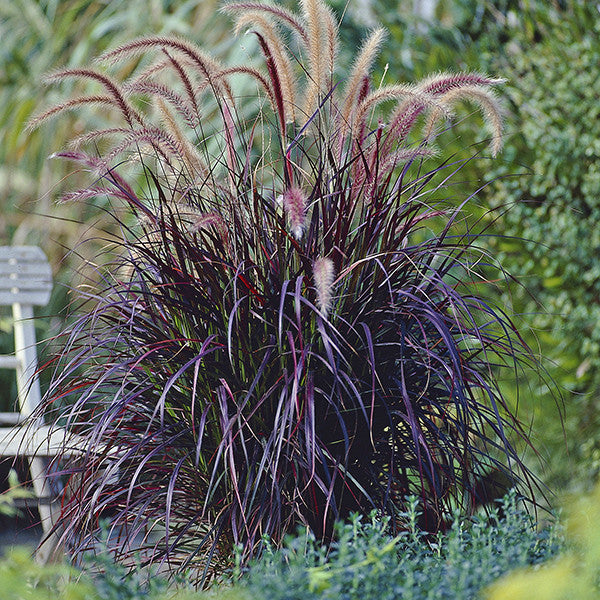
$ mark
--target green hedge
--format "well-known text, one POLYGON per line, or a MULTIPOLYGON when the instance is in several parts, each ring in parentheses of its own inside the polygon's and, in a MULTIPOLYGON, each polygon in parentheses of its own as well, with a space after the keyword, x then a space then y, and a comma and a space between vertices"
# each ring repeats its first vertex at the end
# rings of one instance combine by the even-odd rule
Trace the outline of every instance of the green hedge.
MULTIPOLYGON (((525 173, 521 176, 503 178, 492 188, 491 204, 509 207, 501 223, 504 239, 496 239, 502 264, 523 283, 505 301, 523 314, 535 330, 540 347, 549 360, 551 374, 563 389, 566 413, 565 425, 572 461, 551 461, 550 485, 563 487, 575 480, 582 486, 590 485, 600 470, 600 202, 600 79, 597 74, 600 63, 600 12, 591 2, 587 7, 564 14, 557 13, 546 34, 535 44, 521 31, 512 38, 504 59, 496 59, 510 83, 506 89, 512 105, 510 128, 513 133, 507 148, 507 163, 499 175, 525 173)), ((538 406, 538 429, 550 456, 566 456, 559 425, 555 416, 542 406, 538 406)), ((539 389, 532 392, 542 399, 539 389)))
POLYGON ((289 538, 281 549, 268 551, 239 578, 239 570, 228 574, 236 583, 216 585, 206 592, 195 592, 187 587, 184 578, 175 586, 156 574, 149 576, 142 568, 129 575, 123 565, 114 565, 106 555, 88 563, 83 572, 62 565, 38 566, 26 551, 19 549, 0 561, 0 577, 3 600, 227 600, 323 600, 334 599, 381 600, 401 598, 405 600, 530 600, 592 600, 600 594, 600 490, 598 485, 593 495, 570 499, 564 527, 551 519, 544 530, 520 507, 514 494, 509 494, 489 518, 457 519, 445 535, 429 538, 416 529, 418 514, 416 503, 411 503, 406 517, 412 526, 393 535, 378 518, 363 519, 356 517, 337 528, 337 539, 329 554, 309 535, 303 533, 289 538))
MULTIPOLYGON (((344 524, 338 524, 336 539, 328 553, 310 534, 303 533, 287 539, 283 548, 269 550, 233 585, 216 585, 206 593, 194 592, 186 588, 184 578, 174 587, 167 588, 167 581, 158 575, 149 576, 142 569, 128 575, 124 566, 114 564, 106 556, 86 564, 84 574, 62 566, 40 567, 30 560, 26 553, 19 551, 0 562, 0 577, 4 600, 41 600, 61 598, 73 600, 139 600, 143 598, 189 600, 252 600, 320 600, 337 599, 416 600, 437 599, 466 600, 479 597, 481 590, 512 570, 538 564, 557 555, 562 546, 561 530, 556 524, 538 532, 534 519, 521 508, 515 494, 509 494, 489 517, 480 516, 472 519, 457 518, 446 534, 430 537, 417 529, 418 511, 416 500, 409 503, 410 508, 404 516, 409 525, 406 530, 393 532, 374 515, 367 519, 356 516, 344 524)), ((231 574, 236 579, 239 571, 231 574)))
POLYGON ((307 600, 369 599, 386 600, 424 600, 428 598, 462 600, 479 597, 480 591, 492 582, 513 569, 538 564, 555 555, 560 547, 559 529, 554 526, 539 533, 532 518, 518 508, 515 495, 509 495, 491 518, 457 519, 446 534, 430 539, 416 528, 417 507, 414 502, 405 517, 413 526, 394 535, 376 518, 364 520, 356 517, 348 523, 338 525, 337 540, 328 553, 309 535, 301 535, 288 541, 284 549, 265 554, 231 590, 218 589, 210 594, 222 599, 307 600))

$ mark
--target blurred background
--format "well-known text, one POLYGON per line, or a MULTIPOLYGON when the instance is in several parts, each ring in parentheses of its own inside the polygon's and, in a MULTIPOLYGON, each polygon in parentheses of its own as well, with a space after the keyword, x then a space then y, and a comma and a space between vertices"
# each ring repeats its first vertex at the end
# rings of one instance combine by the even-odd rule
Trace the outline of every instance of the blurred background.
MULTIPOLYGON (((489 299, 511 313, 546 372, 544 376, 518 379, 508 369, 503 386, 533 438, 538 455, 526 450, 531 465, 552 492, 583 492, 593 488, 600 466, 600 3, 589 0, 332 0, 331 5, 343 19, 341 48, 356 48, 356 40, 379 23, 390 31, 376 70, 384 83, 415 80, 437 71, 479 70, 508 80, 500 89, 506 113, 506 146, 499 159, 490 160, 484 140, 473 146, 471 140, 481 138, 481 123, 463 119, 468 107, 439 141, 443 157, 475 158, 466 162, 449 192, 459 201, 480 189, 466 209, 487 231, 481 243, 495 255, 510 275, 502 285, 488 287, 489 299)), ((76 274, 84 259, 92 260, 105 245, 106 232, 101 198, 89 204, 60 204, 62 194, 89 180, 89 173, 73 172, 70 164, 49 157, 96 120, 108 118, 101 111, 66 114, 34 131, 26 130, 27 121, 46 108, 79 94, 76 86, 45 87, 43 75, 59 67, 86 65, 103 50, 143 34, 174 33, 189 37, 227 62, 233 61, 250 39, 233 40, 229 21, 215 0, 47 0, 15 0, 0 3, 0 245, 39 244, 52 262, 56 285, 50 305, 39 312, 38 339, 45 340, 59 332, 68 314, 69 288, 81 283, 76 274)), ((0 409, 6 410, 17 394, 11 373, 0 371, 0 409)), ((12 349, 8 313, 0 313, 0 354, 12 349)), ((51 357, 41 350, 42 363, 51 357)))

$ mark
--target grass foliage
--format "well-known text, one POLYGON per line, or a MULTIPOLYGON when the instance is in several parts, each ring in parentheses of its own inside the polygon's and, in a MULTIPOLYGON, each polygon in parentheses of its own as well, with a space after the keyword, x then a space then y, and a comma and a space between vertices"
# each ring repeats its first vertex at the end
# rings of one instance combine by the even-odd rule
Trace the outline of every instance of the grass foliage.
POLYGON ((58 154, 92 173, 91 184, 66 194, 65 201, 86 202, 99 197, 122 237, 107 236, 106 242, 116 260, 98 268, 99 285, 80 290, 81 316, 65 334, 45 408, 86 440, 88 453, 59 472, 68 479, 60 524, 66 544, 77 553, 93 544, 102 514, 110 514, 116 555, 124 559, 141 545, 143 558, 176 569, 194 568, 200 581, 228 560, 238 545, 244 563, 269 539, 276 544, 302 523, 320 540, 332 540, 337 520, 377 510, 389 517, 392 529, 402 530, 406 495, 415 493, 423 504, 420 527, 440 531, 457 506, 467 512, 488 499, 478 483, 491 471, 502 473, 507 484, 534 485, 512 444, 527 437, 496 386, 497 369, 529 367, 530 355, 507 315, 480 298, 478 262, 489 260, 475 246, 477 235, 461 212, 466 203, 446 200, 446 185, 461 165, 446 161, 429 168, 435 137, 460 101, 481 108, 494 154, 501 148, 501 115, 492 88, 501 81, 479 73, 440 73, 415 84, 379 85, 370 70, 386 33, 376 29, 365 39, 344 79, 338 80, 337 20, 324 2, 304 0, 296 13, 275 5, 241 1, 224 8, 237 19, 237 30, 249 28, 262 58, 227 67, 190 42, 174 36, 137 38, 105 53, 93 67, 63 69, 49 74, 51 82, 83 82, 85 92, 37 115, 36 127, 71 110, 109 110, 115 115, 109 126, 84 132, 58 154))

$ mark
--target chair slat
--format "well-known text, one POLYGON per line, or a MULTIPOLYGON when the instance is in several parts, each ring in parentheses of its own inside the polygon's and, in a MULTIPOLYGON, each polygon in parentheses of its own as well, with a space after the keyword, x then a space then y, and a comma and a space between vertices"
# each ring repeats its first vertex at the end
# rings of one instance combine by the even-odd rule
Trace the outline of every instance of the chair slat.
POLYGON ((27 305, 42 306, 46 305, 48 303, 50 296, 50 290, 46 291, 22 290, 18 288, 15 288, 9 291, 0 292, 0 305, 10 305, 15 303, 19 303, 27 305))
POLYGON ((52 275, 51 268, 42 250, 36 247, 14 246, 0 246, 0 305, 8 305, 19 303, 40 306, 46 305, 49 301, 52 288, 52 275))
POLYGON ((26 426, 17 428, 6 428, 0 427, 0 456, 12 457, 16 456, 33 457, 54 457, 59 451, 62 457, 66 453, 79 454, 85 452, 85 448, 81 441, 75 436, 68 434, 65 430, 53 429, 47 426, 42 426, 35 429, 26 426), (70 449, 65 452, 65 447, 70 449))
POLYGON ((34 281, 40 279, 46 280, 50 274, 50 265, 46 262, 16 262, 12 263, 0 258, 0 279, 12 281, 18 278, 25 281, 30 279, 34 281))
POLYGON ((0 412, 0 422, 3 426, 8 425, 16 425, 23 422, 24 418, 20 412, 10 411, 12 412, 0 412))
POLYGON ((19 365, 18 359, 13 355, 0 355, 0 368, 9 369, 17 369, 19 365))
POLYGON ((14 261, 22 263, 47 263, 47 259, 43 251, 37 246, 0 246, 0 263, 5 262, 14 264, 14 261))

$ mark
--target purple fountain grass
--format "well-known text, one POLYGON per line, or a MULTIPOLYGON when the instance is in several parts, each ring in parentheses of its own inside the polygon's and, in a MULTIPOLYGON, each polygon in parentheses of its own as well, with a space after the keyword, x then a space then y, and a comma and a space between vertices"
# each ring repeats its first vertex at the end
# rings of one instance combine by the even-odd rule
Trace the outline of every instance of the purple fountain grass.
POLYGON ((290 227, 297 240, 300 240, 304 231, 305 223, 306 199, 301 189, 295 186, 292 186, 285 191, 283 195, 283 205, 288 216, 290 227))
POLYGON ((328 258, 319 258, 314 262, 313 269, 313 274, 316 292, 317 292, 317 303, 322 315, 327 316, 331 309, 332 295, 334 279, 334 266, 332 261, 328 258))
MULTIPOLYGON (((532 359, 509 318, 478 297, 476 234, 461 234, 462 208, 441 199, 445 183, 460 166, 448 163, 426 170, 424 160, 434 152, 435 121, 451 117, 450 108, 459 99, 476 100, 494 131, 493 148, 496 152, 502 123, 490 87, 499 81, 477 74, 439 74, 420 84, 371 89, 370 69, 384 32, 374 32, 362 47, 345 86, 334 81, 337 25, 321 0, 305 1, 299 14, 259 2, 233 2, 224 9, 256 33, 265 65, 222 66, 190 42, 161 36, 135 40, 103 56, 110 65, 150 55, 124 82, 82 69, 79 75, 108 89, 110 95, 79 103, 112 105, 125 121, 123 127, 84 134, 66 157, 94 170, 94 182, 68 198, 110 197, 123 237, 115 242, 117 259, 99 268, 98 288, 87 293, 80 317, 65 334, 45 409, 88 441, 88 452, 77 462, 59 460, 68 479, 59 528, 73 553, 86 549, 97 534, 102 514, 110 514, 119 557, 127 557, 136 538, 150 561, 162 561, 171 568, 194 568, 200 582, 241 543, 244 561, 259 552, 264 535, 276 543, 302 523, 328 541, 336 520, 375 509, 389 515, 397 528, 407 494, 418 494, 425 508, 423 527, 439 531, 453 506, 469 511, 478 503, 477 480, 494 468, 531 491, 534 482, 512 444, 528 438, 495 384, 499 368, 525 368, 532 359), (257 93, 236 95, 241 74, 257 86, 257 93), (107 146, 99 156, 93 155, 100 136, 107 146), (422 123, 428 140, 416 129, 422 123)), ((35 124, 74 106, 68 101, 40 115, 35 124)), ((65 70, 53 79, 77 75, 65 70)))

